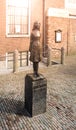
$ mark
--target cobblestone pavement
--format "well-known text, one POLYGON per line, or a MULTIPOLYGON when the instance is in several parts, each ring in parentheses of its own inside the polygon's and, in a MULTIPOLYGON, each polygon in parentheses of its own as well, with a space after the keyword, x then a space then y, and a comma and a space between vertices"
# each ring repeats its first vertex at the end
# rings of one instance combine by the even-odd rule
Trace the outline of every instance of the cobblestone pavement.
POLYGON ((61 65, 57 64, 58 65, 53 65, 49 67, 44 66, 39 68, 40 73, 41 73, 46 77, 47 81, 47 97, 46 112, 42 114, 32 117, 32 118, 28 116, 27 112, 24 109, 24 94, 25 82, 25 78, 26 74, 32 72, 32 69, 24 70, 26 71, 21 71, 17 73, 13 73, 5 74, 0 75, 0 130, 76 130, 76 56, 66 56, 65 61, 65 65, 61 65))

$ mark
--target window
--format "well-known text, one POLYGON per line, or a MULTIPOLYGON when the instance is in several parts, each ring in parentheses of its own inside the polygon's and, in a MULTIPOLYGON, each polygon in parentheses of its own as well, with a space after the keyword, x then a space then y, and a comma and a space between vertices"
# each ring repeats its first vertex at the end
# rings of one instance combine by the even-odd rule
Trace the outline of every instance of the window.
POLYGON ((62 32, 60 29, 58 30, 56 30, 55 33, 55 41, 56 43, 60 43, 61 42, 62 32))
POLYGON ((16 37, 21 36, 21 37, 24 36, 29 35, 29 0, 7 0, 7 5, 6 10, 7 8, 6 13, 7 20, 6 23, 6 35, 10 37, 13 36, 13 37, 16 36, 14 37, 18 36, 16 37))
POLYGON ((75 8, 76 10, 76 0, 65 0, 65 7, 68 8, 73 8, 74 9, 75 8))
POLYGON ((65 0, 65 7, 68 11, 69 12, 69 16, 72 17, 76 18, 76 0, 65 0))

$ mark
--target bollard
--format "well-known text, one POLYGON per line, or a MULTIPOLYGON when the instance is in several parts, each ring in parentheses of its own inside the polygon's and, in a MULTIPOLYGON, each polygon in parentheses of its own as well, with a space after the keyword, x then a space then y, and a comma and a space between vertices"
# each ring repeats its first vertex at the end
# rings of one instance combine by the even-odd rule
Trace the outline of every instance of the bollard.
POLYGON ((30 51, 27 51, 27 66, 29 66, 33 63, 30 61, 30 51))
POLYGON ((6 69, 8 69, 8 53, 6 53, 6 69))
POLYGON ((19 68, 18 59, 18 50, 16 50, 14 51, 13 60, 13 72, 18 72, 19 68))
POLYGON ((51 64, 51 47, 50 49, 48 45, 48 47, 47 58, 47 66, 50 66, 51 64))
POLYGON ((61 49, 61 64, 64 64, 65 55, 64 48, 63 46, 61 49))
POLYGON ((22 67, 22 52, 20 52, 20 67, 22 67))

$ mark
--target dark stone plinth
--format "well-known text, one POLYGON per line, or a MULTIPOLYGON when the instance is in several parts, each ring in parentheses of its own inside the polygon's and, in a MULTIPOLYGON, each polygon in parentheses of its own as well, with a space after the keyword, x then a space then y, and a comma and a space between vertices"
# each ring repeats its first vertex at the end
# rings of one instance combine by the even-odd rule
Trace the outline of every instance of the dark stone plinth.
POLYGON ((46 112, 46 101, 47 87, 47 81, 45 77, 44 79, 44 76, 40 74, 40 76, 36 78, 32 75, 34 74, 27 74, 25 78, 25 107, 26 109, 30 115, 31 116, 37 115, 42 113, 46 112))

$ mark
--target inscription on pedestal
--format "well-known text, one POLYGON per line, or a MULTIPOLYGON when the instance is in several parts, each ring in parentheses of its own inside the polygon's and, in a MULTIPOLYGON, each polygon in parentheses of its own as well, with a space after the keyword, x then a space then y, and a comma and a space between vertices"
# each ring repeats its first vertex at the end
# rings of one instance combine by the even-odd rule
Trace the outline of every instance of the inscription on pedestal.
POLYGON ((27 111, 28 111, 31 116, 37 115, 45 112, 46 110, 46 101, 47 87, 47 81, 45 77, 44 79, 44 76, 40 74, 40 76, 36 78, 32 76, 34 75, 32 74, 27 74, 25 78, 25 107, 27 111))

